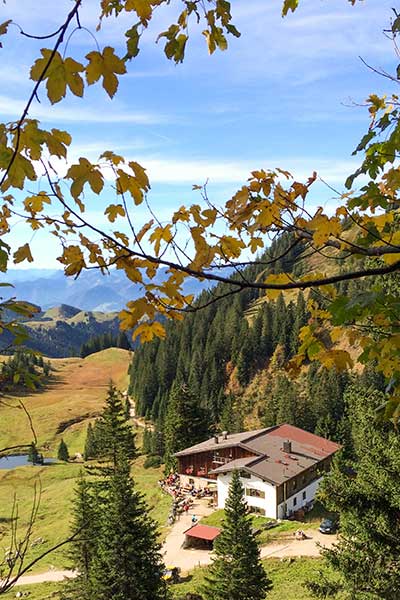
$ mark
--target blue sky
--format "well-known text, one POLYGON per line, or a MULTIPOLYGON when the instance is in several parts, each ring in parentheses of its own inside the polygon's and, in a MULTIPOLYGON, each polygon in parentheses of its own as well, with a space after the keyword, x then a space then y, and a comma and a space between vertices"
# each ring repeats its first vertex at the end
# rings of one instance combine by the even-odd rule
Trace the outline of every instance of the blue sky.
MULTIPOLYGON (((209 194, 213 201, 222 203, 244 182, 252 169, 281 167, 292 171, 296 179, 305 180, 315 170, 332 186, 341 190, 343 181, 357 163, 351 153, 368 126, 367 109, 354 106, 353 102, 361 103, 370 92, 391 92, 386 82, 362 65, 359 55, 372 65, 393 71, 397 64, 391 42, 381 33, 390 21, 392 0, 366 0, 353 7, 345 0, 303 0, 297 12, 281 19, 281 0, 232 0, 233 21, 242 33, 241 39, 232 38, 227 52, 209 56, 200 30, 193 26, 191 39, 184 64, 176 66, 163 57, 162 43, 154 44, 156 35, 171 23, 176 12, 175 3, 159 14, 145 36, 139 56, 128 65, 128 74, 121 78, 119 92, 111 102, 100 86, 93 86, 85 92, 85 100, 70 97, 51 108, 43 91, 31 115, 42 119, 46 125, 69 129, 73 136, 71 158, 84 155, 94 160, 103 150, 111 149, 147 167, 152 187, 148 199, 163 221, 180 205, 199 201, 191 186, 209 181, 209 194)), ((17 28, 12 28, 1 51, 0 121, 15 119, 31 87, 28 78, 29 69, 44 44, 26 40, 19 35, 17 28)), ((11 17, 30 33, 44 33, 56 29, 71 6, 70 0, 9 0, 1 9, 1 21, 11 17)), ((95 34, 100 44, 109 43, 122 53, 123 33, 134 19, 106 19, 100 32, 96 33, 98 1, 85 0, 81 23, 95 34)), ((31 241, 37 267, 54 267, 56 252, 45 234, 39 232, 31 241)), ((66 53, 79 59, 93 49, 94 41, 86 31, 77 31, 71 39, 66 53)), ((321 183, 314 187, 311 202, 332 210, 335 204, 332 192, 321 183)), ((98 224, 104 223, 104 202, 88 195, 87 201, 91 218, 98 224)), ((10 241, 15 245, 26 234, 22 225, 15 225, 10 241)), ((144 209, 140 209, 137 221, 145 219, 144 209)))

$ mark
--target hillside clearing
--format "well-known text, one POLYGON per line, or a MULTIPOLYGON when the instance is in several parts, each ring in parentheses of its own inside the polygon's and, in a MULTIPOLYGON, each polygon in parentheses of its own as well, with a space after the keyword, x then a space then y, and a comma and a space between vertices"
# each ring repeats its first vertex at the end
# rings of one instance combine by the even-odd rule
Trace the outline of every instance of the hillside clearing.
POLYGON ((46 455, 53 455, 62 436, 69 446, 70 454, 82 451, 83 434, 86 429, 88 420, 98 414, 103 404, 108 384, 112 378, 118 389, 125 390, 128 384, 128 368, 131 358, 131 352, 122 349, 110 348, 84 358, 49 359, 53 369, 48 386, 42 391, 20 395, 6 395, 1 398, 0 415, 2 426, 0 433, 0 448, 30 443, 33 437, 28 418, 19 405, 21 400, 30 415, 35 433, 38 439, 38 447, 44 447, 46 455))

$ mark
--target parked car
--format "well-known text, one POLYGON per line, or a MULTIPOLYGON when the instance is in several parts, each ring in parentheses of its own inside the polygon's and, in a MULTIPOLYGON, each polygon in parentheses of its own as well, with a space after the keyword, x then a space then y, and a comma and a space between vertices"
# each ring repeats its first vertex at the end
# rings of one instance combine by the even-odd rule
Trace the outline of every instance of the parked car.
POLYGON ((327 518, 322 521, 319 527, 319 531, 324 534, 331 534, 335 533, 338 529, 338 521, 334 519, 331 519, 327 518))
POLYGON ((162 578, 168 583, 178 583, 180 578, 180 568, 178 567, 170 566, 166 566, 166 567, 163 571, 162 578))

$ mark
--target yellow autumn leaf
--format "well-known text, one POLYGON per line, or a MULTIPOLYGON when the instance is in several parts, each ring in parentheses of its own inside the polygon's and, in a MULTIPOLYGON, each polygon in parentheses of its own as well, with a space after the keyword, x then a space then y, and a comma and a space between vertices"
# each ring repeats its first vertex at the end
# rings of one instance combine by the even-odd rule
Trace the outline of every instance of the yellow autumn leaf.
POLYGON ((118 79, 116 74, 120 75, 126 73, 126 69, 124 61, 116 55, 113 48, 109 46, 104 48, 102 53, 95 51, 90 52, 86 56, 88 63, 85 70, 87 83, 91 85, 98 81, 101 77, 103 78, 102 85, 105 90, 111 98, 115 95, 118 87, 118 79))
POLYGON ((134 339, 140 335, 141 342, 146 342, 151 341, 154 337, 165 338, 166 334, 165 329, 161 323, 156 321, 150 322, 143 323, 134 330, 133 337, 134 339))
POLYGON ((26 260, 29 262, 33 262, 33 258, 31 252, 28 242, 20 247, 15 251, 13 255, 15 265, 26 260))
POLYGON ((316 215, 309 221, 308 226, 313 232, 313 241, 317 246, 321 246, 325 244, 331 236, 338 236, 342 230, 341 226, 340 221, 337 217, 330 218, 318 211, 316 215))
POLYGON ((336 349, 332 349, 330 350, 325 350, 318 353, 317 357, 320 363, 329 370, 330 369, 335 368, 340 371, 344 371, 353 367, 353 361, 348 352, 344 350, 336 349))
POLYGON ((172 219, 172 223, 175 224, 179 221, 184 222, 188 222, 190 219, 190 213, 188 209, 184 206, 181 206, 178 210, 174 212, 172 219))
POLYGON ((114 231, 113 234, 115 238, 120 240, 124 246, 129 246, 129 239, 127 235, 123 233, 118 231, 114 231))
POLYGON ((49 204, 51 203, 50 199, 46 193, 40 192, 39 194, 25 198, 24 202, 24 206, 27 211, 33 213, 42 212, 44 204, 49 204))
POLYGON ((142 190, 147 191, 150 189, 150 185, 148 177, 146 173, 146 169, 138 163, 134 161, 130 161, 128 164, 134 173, 136 181, 142 190))
POLYGON ((140 19, 145 26, 151 18, 153 9, 151 4, 156 4, 150 0, 126 0, 125 9, 127 11, 135 11, 137 15, 140 19))
POLYGON ((400 253, 395 253, 391 254, 387 253, 383 255, 383 258, 384 262, 388 265, 392 265, 399 261, 400 261, 400 253))
POLYGON ((73 180, 70 188, 71 194, 76 201, 82 192, 84 185, 88 182, 94 193, 99 194, 103 188, 104 184, 104 179, 102 173, 98 168, 85 158, 80 157, 78 164, 72 165, 68 170, 65 178, 73 180))
POLYGON ((128 191, 134 201, 135 205, 141 204, 144 198, 142 189, 135 177, 127 173, 121 169, 117 170, 116 188, 118 194, 123 194, 128 191))
MULTIPOLYGON (((293 282, 293 278, 285 272, 280 274, 269 274, 267 278, 263 282, 267 284, 280 285, 284 285, 293 282)), ((282 291, 279 289, 268 289, 264 291, 268 297, 268 298, 273 299, 277 298, 282 291)))
POLYGON ((241 254, 242 250, 246 247, 243 241, 232 236, 228 236, 224 235, 219 238, 219 244, 221 251, 222 256, 228 258, 238 258, 241 254))
POLYGON ((162 226, 156 227, 149 237, 150 242, 154 243, 155 254, 158 256, 160 252, 161 241, 168 243, 172 241, 173 237, 171 230, 171 223, 163 227, 162 226))
POLYGON ((105 209, 104 213, 107 217, 110 222, 114 222, 116 219, 118 215, 124 218, 126 214, 124 208, 121 204, 115 205, 116 204, 111 204, 105 209))
POLYGON ((66 96, 67 85, 74 95, 82 97, 84 89, 84 83, 82 78, 79 73, 85 71, 82 64, 69 57, 64 60, 57 50, 54 55, 50 49, 41 49, 42 58, 37 59, 31 69, 30 74, 32 80, 37 81, 42 77, 46 82, 47 95, 52 104, 58 102, 66 96))

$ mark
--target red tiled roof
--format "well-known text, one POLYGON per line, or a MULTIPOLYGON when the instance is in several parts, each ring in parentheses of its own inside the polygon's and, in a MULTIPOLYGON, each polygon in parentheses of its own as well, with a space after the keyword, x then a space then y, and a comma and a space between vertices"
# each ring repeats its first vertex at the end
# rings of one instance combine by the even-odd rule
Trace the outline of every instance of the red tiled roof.
POLYGON ((221 532, 220 528, 200 524, 196 524, 184 532, 187 536, 198 538, 205 540, 213 541, 221 532))
POLYGON ((272 430, 267 434, 270 436, 275 436, 295 442, 305 446, 308 446, 314 450, 314 452, 322 457, 328 456, 337 451, 340 447, 340 445, 336 443, 321 437, 289 424, 283 424, 272 430))

